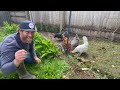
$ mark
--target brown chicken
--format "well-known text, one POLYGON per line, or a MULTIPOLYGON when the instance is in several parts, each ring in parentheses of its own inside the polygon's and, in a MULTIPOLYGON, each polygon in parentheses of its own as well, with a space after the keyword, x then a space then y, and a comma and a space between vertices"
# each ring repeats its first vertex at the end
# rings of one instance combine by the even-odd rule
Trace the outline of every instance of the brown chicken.
POLYGON ((63 47, 64 47, 66 51, 67 48, 65 47, 68 47, 68 50, 69 52, 72 51, 71 43, 69 39, 67 38, 69 37, 64 36, 63 39, 63 47))

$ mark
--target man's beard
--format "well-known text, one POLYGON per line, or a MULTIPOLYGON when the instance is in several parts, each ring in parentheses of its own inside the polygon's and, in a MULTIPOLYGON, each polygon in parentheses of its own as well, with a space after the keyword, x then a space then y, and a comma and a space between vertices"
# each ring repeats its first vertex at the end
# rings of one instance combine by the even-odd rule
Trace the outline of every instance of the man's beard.
POLYGON ((26 41, 26 43, 31 43, 33 39, 29 38, 27 38, 26 41))

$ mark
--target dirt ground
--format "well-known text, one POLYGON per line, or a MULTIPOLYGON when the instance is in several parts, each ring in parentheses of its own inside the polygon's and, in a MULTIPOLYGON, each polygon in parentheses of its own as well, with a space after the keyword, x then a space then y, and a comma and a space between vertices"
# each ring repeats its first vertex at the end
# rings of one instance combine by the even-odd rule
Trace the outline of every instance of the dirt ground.
MULTIPOLYGON (((74 64, 71 64, 71 68, 70 71, 67 72, 69 73, 70 72, 71 73, 68 75, 66 76, 70 79, 95 79, 94 73, 92 71, 86 70, 81 70, 81 68, 76 64, 78 63, 74 64)), ((62 43, 62 40, 55 38, 54 37, 54 33, 46 32, 40 32, 40 34, 45 36, 47 38, 52 40, 53 42, 62 43)), ((76 35, 72 35, 68 38, 71 40, 72 40, 72 38, 76 35)), ((68 62, 69 64, 72 62, 68 62)))
MULTIPOLYGON (((54 38, 54 33, 46 32, 40 32, 40 34, 45 36, 46 38, 50 39, 54 42, 62 43, 61 42, 63 41, 61 40, 62 39, 54 38)), ((74 36, 74 34, 71 34, 69 38, 71 41, 74 36)))

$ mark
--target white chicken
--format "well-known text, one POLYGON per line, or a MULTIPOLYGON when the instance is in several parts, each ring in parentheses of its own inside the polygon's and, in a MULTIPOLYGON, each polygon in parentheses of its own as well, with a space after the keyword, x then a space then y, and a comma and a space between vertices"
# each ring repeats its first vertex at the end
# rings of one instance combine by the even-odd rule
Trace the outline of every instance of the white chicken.
POLYGON ((80 39, 78 35, 76 34, 74 38, 72 39, 71 44, 72 48, 73 48, 79 45, 80 43, 80 39))
POLYGON ((87 52, 88 48, 88 40, 86 36, 83 36, 83 42, 85 42, 81 45, 79 45, 72 51, 70 52, 72 53, 76 53, 77 52, 81 55, 83 53, 87 52))

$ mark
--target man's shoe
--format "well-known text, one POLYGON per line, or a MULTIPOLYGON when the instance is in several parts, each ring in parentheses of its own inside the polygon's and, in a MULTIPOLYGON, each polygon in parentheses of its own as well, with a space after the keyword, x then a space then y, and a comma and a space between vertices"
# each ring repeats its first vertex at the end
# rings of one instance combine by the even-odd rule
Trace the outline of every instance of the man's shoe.
POLYGON ((19 79, 36 79, 36 76, 29 73, 24 74, 26 75, 19 76, 19 79))
POLYGON ((19 77, 19 79, 36 79, 36 76, 33 75, 28 72, 25 67, 24 63, 25 62, 21 63, 19 67, 17 68, 16 72, 18 73, 19 77))

